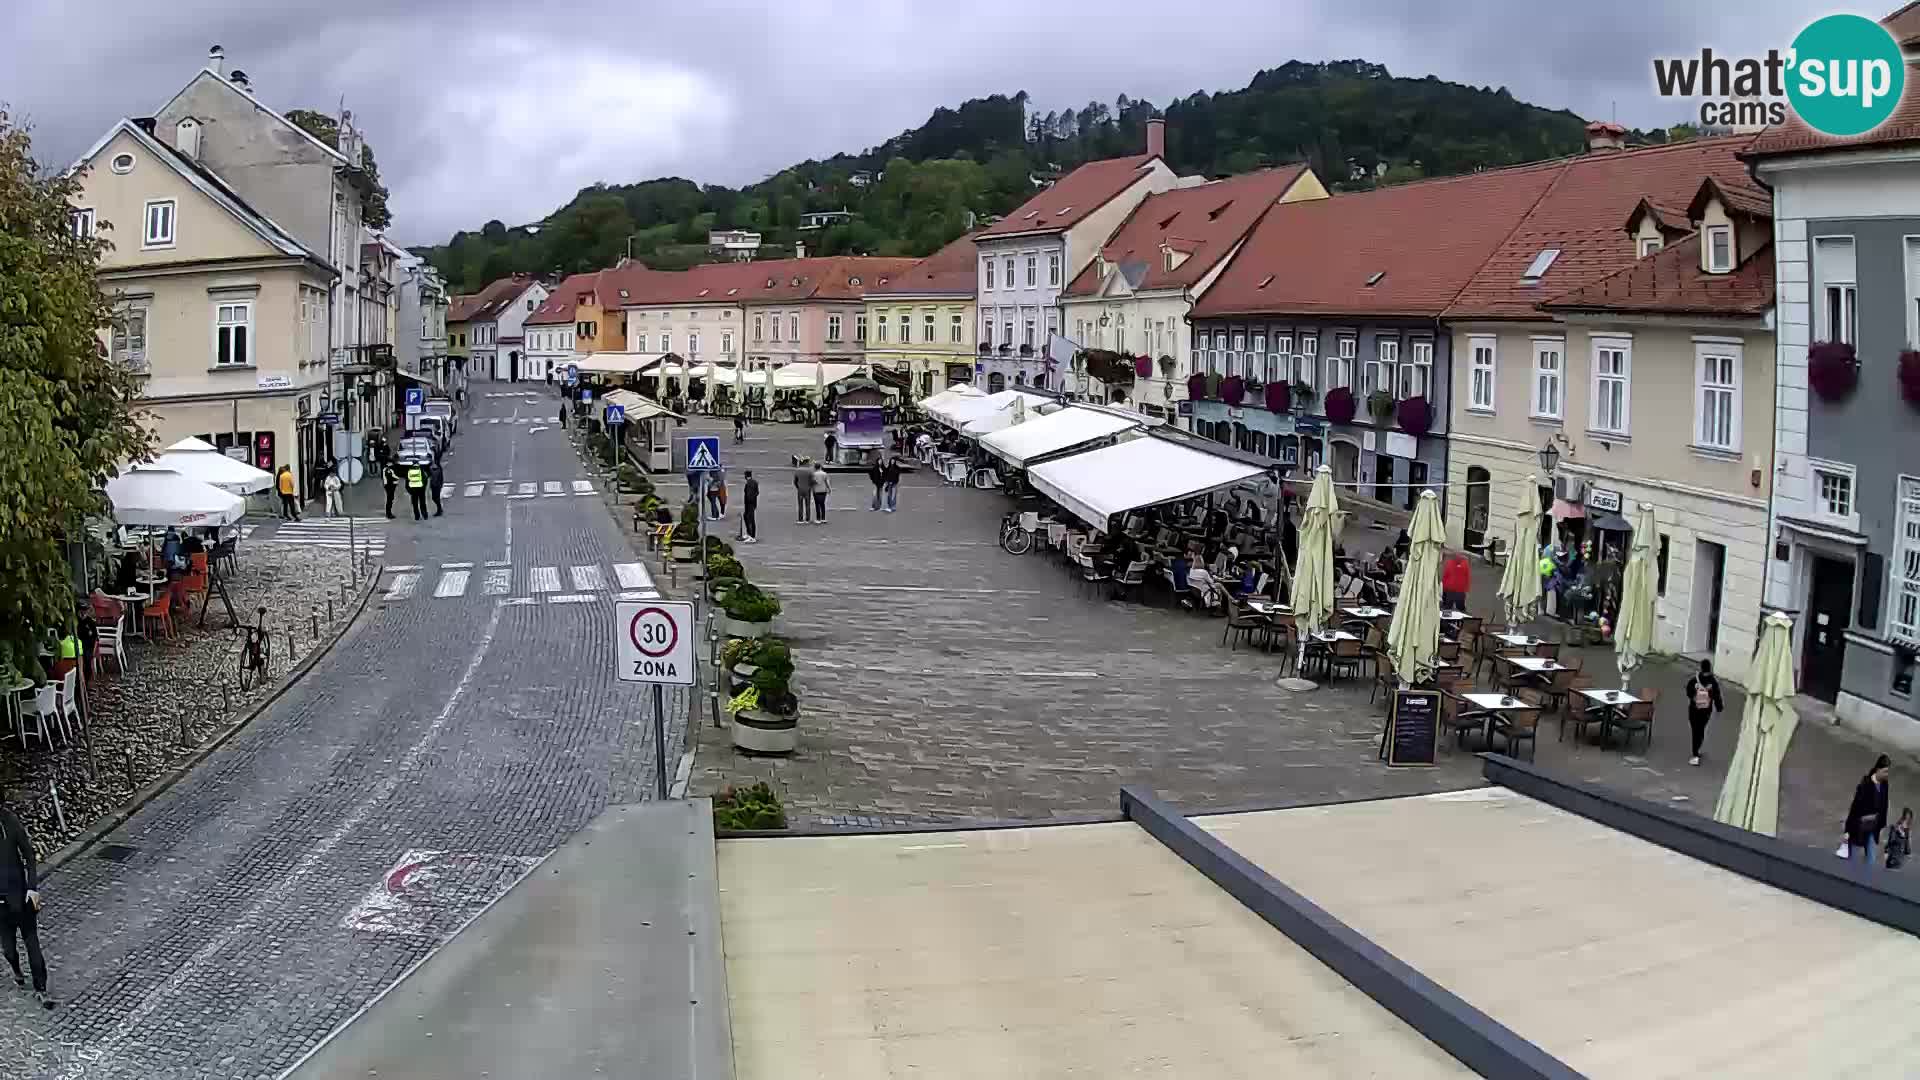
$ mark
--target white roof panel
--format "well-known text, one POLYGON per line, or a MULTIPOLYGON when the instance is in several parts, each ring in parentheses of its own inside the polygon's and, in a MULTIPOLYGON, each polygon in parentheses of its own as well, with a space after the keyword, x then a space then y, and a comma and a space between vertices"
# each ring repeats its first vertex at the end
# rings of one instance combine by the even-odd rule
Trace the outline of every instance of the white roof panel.
POLYGON ((1059 412, 1029 420, 1027 423, 989 434, 980 441, 982 447, 1016 467, 1025 467, 1030 460, 1141 427, 1138 421, 1101 410, 1071 407, 1059 412))
POLYGON ((1262 476, 1266 470, 1159 438, 1142 438, 1036 465, 1027 474, 1033 486, 1092 527, 1105 531, 1111 515, 1142 507, 1189 498, 1262 476))

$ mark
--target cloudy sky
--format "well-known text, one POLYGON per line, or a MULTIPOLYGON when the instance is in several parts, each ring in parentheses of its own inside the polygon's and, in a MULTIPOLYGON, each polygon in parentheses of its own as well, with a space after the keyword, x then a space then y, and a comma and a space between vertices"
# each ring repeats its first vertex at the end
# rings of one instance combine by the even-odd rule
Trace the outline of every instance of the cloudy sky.
POLYGON ((628 182, 667 174, 738 186, 805 158, 864 149, 965 98, 1027 89, 1040 112, 1128 94, 1161 104, 1194 91, 1242 88, 1256 70, 1296 59, 1366 58, 1401 74, 1507 87, 1523 100, 1647 128, 1688 119, 1689 110, 1655 98, 1650 58, 1695 53, 1703 44, 1736 56, 1785 46, 1804 23, 1835 9, 1781 0, 1616 0, 1603 4, 1492 0, 1461 4, 1416 0, 1102 0, 853 3, 811 0, 759 5, 720 0, 684 5, 586 0, 552 6, 495 0, 343 0, 297 7, 267 0, 8 0, 0 6, 0 101, 33 124, 40 157, 64 166, 118 117, 151 114, 205 62, 207 46, 217 42, 269 105, 336 111, 343 97, 375 148, 403 243, 435 242, 496 217, 512 224, 541 218, 592 181, 628 182))

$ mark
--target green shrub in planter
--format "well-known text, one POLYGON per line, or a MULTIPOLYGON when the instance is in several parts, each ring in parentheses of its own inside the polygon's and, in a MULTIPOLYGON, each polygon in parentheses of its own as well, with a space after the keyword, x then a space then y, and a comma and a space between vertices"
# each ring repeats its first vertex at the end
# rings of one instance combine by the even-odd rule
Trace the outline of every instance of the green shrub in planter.
POLYGON ((727 579, 745 579, 744 569, 738 560, 729 552, 711 552, 708 557, 706 567, 709 580, 717 581, 727 579))
POLYGON ((779 798, 765 781, 744 788, 728 787, 713 798, 714 829, 732 831, 782 829, 786 827, 787 819, 779 798))
POLYGON ((786 641, 771 636, 746 642, 750 647, 744 654, 745 662, 752 664, 757 668, 776 672, 783 678, 790 678, 794 667, 789 646, 786 641))
POLYGON ((777 598, 748 582, 743 582, 730 590, 722 606, 727 616, 736 621, 751 623, 768 623, 783 609, 777 598))
POLYGON ((709 535, 705 541, 706 551, 709 558, 719 555, 730 556, 735 556, 735 551, 729 543, 721 538, 709 535))
POLYGON ((754 662, 749 658, 757 643, 756 639, 731 638, 721 647, 721 665, 726 668, 731 668, 742 662, 750 663, 754 662))
POLYGON ((758 694, 757 708, 761 711, 789 718, 797 711, 798 703, 790 688, 790 675, 768 668, 759 668, 754 675, 750 686, 758 694))
POLYGON ((590 433, 587 442, 587 447, 591 456, 597 459, 603 459, 607 457, 610 447, 606 436, 597 431, 590 433))
POLYGON ((696 502, 690 500, 683 507, 674 530, 674 543, 679 546, 691 546, 699 541, 701 521, 699 508, 696 502))
POLYGON ((618 481, 621 488, 628 492, 650 494, 654 489, 654 484, 644 471, 630 462, 624 462, 618 468, 618 481))

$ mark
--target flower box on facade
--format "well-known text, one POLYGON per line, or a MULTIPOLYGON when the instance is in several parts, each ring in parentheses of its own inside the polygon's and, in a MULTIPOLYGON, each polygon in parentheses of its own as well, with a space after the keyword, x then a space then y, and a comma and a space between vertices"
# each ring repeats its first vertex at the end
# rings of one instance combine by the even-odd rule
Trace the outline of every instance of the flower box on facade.
POLYGON ((1265 405, 1270 412, 1277 413, 1283 413, 1289 411, 1291 407, 1292 388, 1284 382, 1274 382, 1266 385, 1264 389, 1265 405))
POLYGON ((1902 397, 1911 407, 1920 408, 1920 352, 1910 350, 1900 353, 1896 375, 1902 397))
POLYGON ((1245 398, 1245 382, 1239 375, 1223 377, 1219 385, 1219 395, 1221 400, 1230 407, 1239 406, 1245 398))
POLYGON ((1391 392, 1383 390, 1376 390, 1368 395, 1367 404, 1369 414, 1376 423, 1385 423, 1394 413, 1396 402, 1391 392))
POLYGON ((1206 400, 1208 396, 1207 379, 1203 373, 1195 373, 1187 378, 1187 390, 1188 398, 1195 401, 1206 400))
POLYGON ((1416 396, 1399 401, 1397 409, 1397 419, 1399 427, 1408 434, 1417 436, 1426 434, 1430 430, 1433 414, 1433 408, 1424 396, 1416 396))
POLYGON ((1843 342, 1816 342, 1808 349, 1808 384, 1823 401, 1834 402, 1843 400, 1852 394, 1858 383, 1859 363, 1854 346, 1843 342))
POLYGON ((1328 392, 1325 398, 1325 412, 1330 421, 1340 424, 1351 423, 1356 413, 1356 400, 1350 388, 1344 387, 1336 387, 1328 392))

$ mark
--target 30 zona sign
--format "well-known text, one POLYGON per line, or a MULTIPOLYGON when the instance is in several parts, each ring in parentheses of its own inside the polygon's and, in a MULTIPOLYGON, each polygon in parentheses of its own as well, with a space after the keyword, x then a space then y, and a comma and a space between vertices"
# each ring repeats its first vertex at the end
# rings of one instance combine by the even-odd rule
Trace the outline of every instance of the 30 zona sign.
POLYGON ((618 601, 616 611, 618 678, 625 681, 693 686, 695 671, 695 625, 691 603, 655 600, 618 601))

